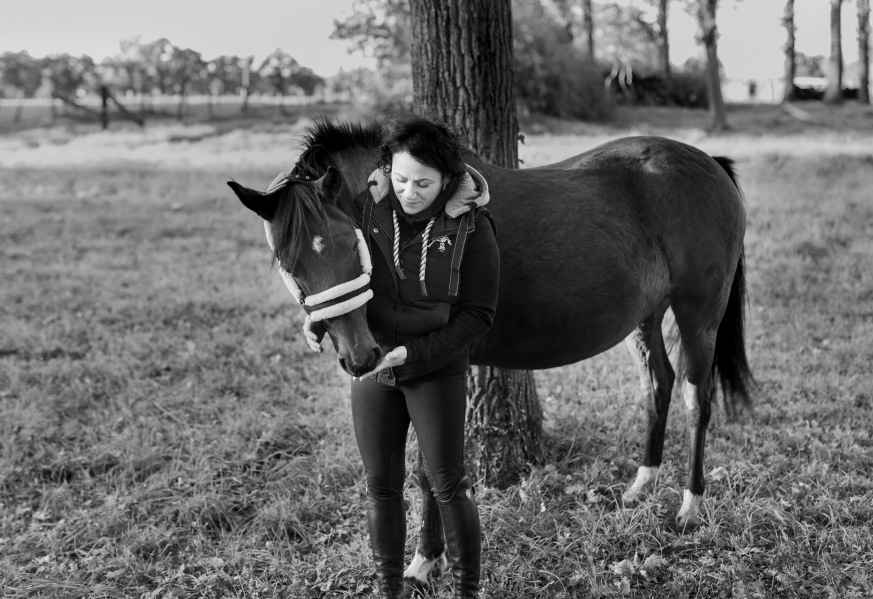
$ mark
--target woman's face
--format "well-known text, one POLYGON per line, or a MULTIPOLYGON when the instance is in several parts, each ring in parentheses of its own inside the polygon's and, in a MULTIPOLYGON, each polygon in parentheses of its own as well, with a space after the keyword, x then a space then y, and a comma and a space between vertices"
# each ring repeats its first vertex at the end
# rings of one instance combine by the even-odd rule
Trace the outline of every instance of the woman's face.
POLYGON ((413 215, 423 211, 430 207, 442 190, 444 182, 444 177, 440 171, 418 161, 405 150, 392 154, 391 178, 395 193, 405 213, 409 215, 413 215))

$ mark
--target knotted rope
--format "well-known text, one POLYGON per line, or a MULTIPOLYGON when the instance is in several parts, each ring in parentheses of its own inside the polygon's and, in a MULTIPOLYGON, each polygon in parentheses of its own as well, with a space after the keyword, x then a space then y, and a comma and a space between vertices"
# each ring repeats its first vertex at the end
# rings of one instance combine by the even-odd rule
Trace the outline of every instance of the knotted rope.
POLYGON ((426 264, 429 234, 431 229, 435 222, 436 218, 432 217, 428 223, 422 235, 423 237, 421 256, 419 277, 422 295, 427 295, 427 292, 425 284, 426 264))
POLYGON ((399 254, 399 248, 400 238, 398 217, 396 211, 392 211, 394 232, 393 247, 393 257, 395 269, 400 279, 405 280, 405 275, 402 270, 399 254))
MULTIPOLYGON (((422 294, 426 296, 427 292, 425 282, 427 253, 429 236, 431 229, 435 222, 436 217, 432 217, 429 221, 422 235, 422 245, 419 277, 422 294)), ((407 279, 402 270, 400 259, 400 240, 399 223, 396 211, 392 211, 394 231, 393 250, 393 258, 395 269, 401 279, 407 279)))

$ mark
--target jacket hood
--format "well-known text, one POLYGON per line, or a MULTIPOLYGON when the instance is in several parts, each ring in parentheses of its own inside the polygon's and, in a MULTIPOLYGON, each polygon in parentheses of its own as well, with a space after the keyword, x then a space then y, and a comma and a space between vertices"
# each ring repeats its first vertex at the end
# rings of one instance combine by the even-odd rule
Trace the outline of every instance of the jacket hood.
MULTIPOLYGON (((456 218, 474 208, 486 205, 490 198, 487 182, 481 174, 472 167, 465 164, 465 173, 461 179, 455 192, 446 204, 444 211, 449 218, 456 218)), ((376 204, 388 195, 391 183, 389 178, 381 169, 377 169, 368 177, 368 182, 375 181, 376 185, 369 188, 376 204)))

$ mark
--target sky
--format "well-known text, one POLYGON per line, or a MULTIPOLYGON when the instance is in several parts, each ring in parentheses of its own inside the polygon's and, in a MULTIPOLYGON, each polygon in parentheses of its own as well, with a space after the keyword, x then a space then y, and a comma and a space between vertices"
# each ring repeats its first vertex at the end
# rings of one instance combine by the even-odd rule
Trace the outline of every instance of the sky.
MULTIPOLYGON (((174 44, 199 50, 207 60, 222 54, 255 55, 256 62, 277 48, 281 48, 322 76, 331 76, 339 70, 373 65, 372 60, 357 53, 349 55, 347 42, 329 39, 334 19, 350 14, 353 0, 137 0, 0 0, 0 52, 25 50, 37 57, 55 53, 88 54, 98 61, 118 52, 120 40, 140 35, 144 42, 166 36, 174 44)), ((718 14, 720 58, 728 78, 777 78, 781 75, 785 34, 780 21, 785 0, 721 0, 718 14)), ((796 50, 811 55, 829 55, 829 3, 825 0, 796 0, 796 50)), ((700 55, 702 50, 695 43, 696 24, 678 5, 670 13, 671 62, 682 65, 687 58, 700 55)), ((857 59, 855 2, 846 1, 843 7, 843 52, 846 65, 857 59)), ((627 4, 644 0, 619 0, 627 4)))

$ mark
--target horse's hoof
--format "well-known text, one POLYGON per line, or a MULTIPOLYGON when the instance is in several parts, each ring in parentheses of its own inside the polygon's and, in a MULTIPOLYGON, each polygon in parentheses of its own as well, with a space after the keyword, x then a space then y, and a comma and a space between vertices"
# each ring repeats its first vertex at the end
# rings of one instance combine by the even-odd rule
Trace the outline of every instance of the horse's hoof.
POLYGON ((412 578, 405 578, 402 599, 423 599, 429 595, 430 586, 422 583, 416 579, 412 578))
POLYGON ((636 479, 629 489, 622 495, 622 500, 625 507, 633 507, 642 502, 645 498, 654 488, 657 480, 658 470, 657 466, 652 467, 640 466, 638 469, 636 479))
POLYGON ((677 516, 668 527, 676 534, 681 535, 686 534, 690 534, 696 531, 699 527, 701 523, 699 519, 686 519, 680 518, 677 514, 677 516))
POLYGON ((416 551, 415 556, 404 572, 404 580, 405 584, 404 597, 416 598, 427 596, 431 588, 429 580, 432 577, 437 575, 447 567, 447 559, 444 552, 438 557, 431 559, 426 558, 416 551))
POLYGON ((683 503, 673 523, 672 528, 677 534, 689 534, 697 529, 701 524, 699 513, 703 500, 703 496, 692 494, 687 488, 684 492, 683 503))

